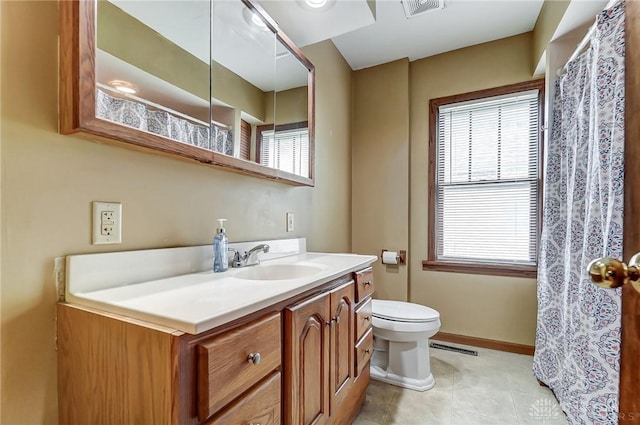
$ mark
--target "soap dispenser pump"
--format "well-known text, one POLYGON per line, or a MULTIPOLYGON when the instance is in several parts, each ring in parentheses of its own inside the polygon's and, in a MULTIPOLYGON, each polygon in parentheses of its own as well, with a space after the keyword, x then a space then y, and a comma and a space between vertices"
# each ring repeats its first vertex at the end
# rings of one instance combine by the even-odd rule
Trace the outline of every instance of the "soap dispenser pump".
POLYGON ((224 227, 224 223, 228 219, 218 219, 219 227, 215 236, 213 240, 213 255, 214 259, 213 270, 215 272, 225 272, 228 268, 228 239, 224 227))

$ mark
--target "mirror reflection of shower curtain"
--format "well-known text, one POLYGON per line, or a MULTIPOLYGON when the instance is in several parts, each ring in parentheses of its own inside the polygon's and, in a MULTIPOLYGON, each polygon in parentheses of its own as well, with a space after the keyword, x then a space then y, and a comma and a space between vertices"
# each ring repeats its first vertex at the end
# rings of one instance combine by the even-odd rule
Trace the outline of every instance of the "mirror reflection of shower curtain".
POLYGON ((567 73, 557 81, 555 97, 552 102, 550 135, 547 147, 543 202, 544 208, 538 272, 538 319, 533 371, 536 377, 553 390, 567 416, 568 424, 618 424, 621 305, 621 291, 601 289, 592 283, 586 271, 588 263, 593 259, 604 256, 622 259, 624 142, 624 3, 620 2, 603 12, 597 18, 595 30, 591 36, 589 49, 567 65, 567 73))

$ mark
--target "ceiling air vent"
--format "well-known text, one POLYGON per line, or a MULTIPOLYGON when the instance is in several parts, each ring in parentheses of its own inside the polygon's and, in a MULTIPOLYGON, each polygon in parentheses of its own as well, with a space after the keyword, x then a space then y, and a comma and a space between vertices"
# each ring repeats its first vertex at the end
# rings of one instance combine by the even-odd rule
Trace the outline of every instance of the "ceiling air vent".
POLYGON ((429 11, 440 9, 444 9, 444 0, 401 0, 404 8, 405 14, 407 18, 412 18, 420 15, 429 11))

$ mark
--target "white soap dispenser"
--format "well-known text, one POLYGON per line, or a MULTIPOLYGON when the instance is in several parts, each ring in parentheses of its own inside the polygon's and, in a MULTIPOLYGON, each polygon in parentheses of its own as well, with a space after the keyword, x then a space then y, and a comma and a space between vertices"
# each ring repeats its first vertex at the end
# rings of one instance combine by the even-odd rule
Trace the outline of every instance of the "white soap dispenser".
POLYGON ((214 259, 213 272, 225 272, 228 268, 228 239, 224 227, 224 223, 228 219, 218 219, 219 227, 217 232, 213 240, 213 255, 214 259))

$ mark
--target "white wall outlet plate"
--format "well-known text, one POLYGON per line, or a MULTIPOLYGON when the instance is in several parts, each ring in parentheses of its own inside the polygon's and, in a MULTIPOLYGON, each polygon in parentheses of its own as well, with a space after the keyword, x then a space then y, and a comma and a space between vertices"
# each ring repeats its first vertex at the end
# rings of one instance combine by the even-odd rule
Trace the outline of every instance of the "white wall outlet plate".
POLYGON ((122 204, 115 202, 100 202, 96 201, 92 203, 92 216, 93 220, 92 244, 116 244, 122 242, 121 234, 122 216, 122 204))
POLYGON ((287 212, 286 215, 286 230, 287 232, 291 232, 294 231, 294 213, 292 212, 287 212))

